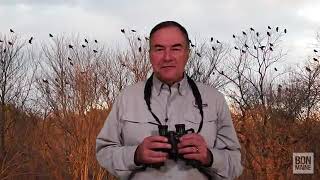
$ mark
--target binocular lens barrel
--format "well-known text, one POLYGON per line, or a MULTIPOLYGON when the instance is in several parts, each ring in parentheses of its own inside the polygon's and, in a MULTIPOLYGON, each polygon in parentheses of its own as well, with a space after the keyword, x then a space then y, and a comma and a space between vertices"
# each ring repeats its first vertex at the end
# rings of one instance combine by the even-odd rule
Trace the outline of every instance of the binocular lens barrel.
POLYGON ((168 126, 166 125, 158 125, 158 129, 160 137, 161 136, 166 136, 168 132, 168 126))
POLYGON ((185 134, 185 124, 177 124, 175 125, 176 131, 176 132, 178 135, 182 135, 185 134))

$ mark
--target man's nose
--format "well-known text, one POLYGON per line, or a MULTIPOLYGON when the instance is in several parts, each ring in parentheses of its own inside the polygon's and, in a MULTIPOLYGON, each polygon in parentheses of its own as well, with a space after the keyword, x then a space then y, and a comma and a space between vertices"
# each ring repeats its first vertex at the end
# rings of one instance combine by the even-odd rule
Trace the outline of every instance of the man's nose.
POLYGON ((165 50, 164 57, 163 59, 166 61, 171 61, 172 59, 172 55, 170 49, 166 49, 168 50, 165 50))

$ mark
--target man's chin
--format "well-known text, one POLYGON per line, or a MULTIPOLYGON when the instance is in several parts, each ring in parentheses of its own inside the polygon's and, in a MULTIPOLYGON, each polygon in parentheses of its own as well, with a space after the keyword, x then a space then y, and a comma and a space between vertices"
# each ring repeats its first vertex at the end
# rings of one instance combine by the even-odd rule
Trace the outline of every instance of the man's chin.
POLYGON ((167 83, 165 84, 171 85, 178 81, 179 80, 175 77, 169 76, 162 76, 160 80, 164 83, 167 83))

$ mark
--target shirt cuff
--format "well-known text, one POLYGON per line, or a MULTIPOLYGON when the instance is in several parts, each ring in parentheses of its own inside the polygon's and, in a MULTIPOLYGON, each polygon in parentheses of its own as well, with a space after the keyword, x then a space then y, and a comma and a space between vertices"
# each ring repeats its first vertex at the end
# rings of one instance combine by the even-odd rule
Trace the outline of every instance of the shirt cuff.
POLYGON ((213 163, 214 158, 213 160, 213 155, 210 149, 208 148, 207 147, 207 152, 209 156, 210 160, 209 164, 203 166, 206 167, 211 167, 213 163))
POLYGON ((211 150, 213 157, 212 166, 211 166, 214 170, 215 171, 219 174, 223 176, 227 175, 225 173, 225 168, 224 168, 226 163, 227 162, 225 162, 227 158, 224 156, 226 155, 224 151, 223 150, 215 149, 211 149, 211 150))
POLYGON ((127 169, 133 170, 143 166, 135 164, 134 158, 135 156, 135 152, 138 146, 139 145, 134 145, 136 146, 129 146, 125 149, 124 154, 126 162, 123 162, 127 165, 125 166, 129 168, 127 169))

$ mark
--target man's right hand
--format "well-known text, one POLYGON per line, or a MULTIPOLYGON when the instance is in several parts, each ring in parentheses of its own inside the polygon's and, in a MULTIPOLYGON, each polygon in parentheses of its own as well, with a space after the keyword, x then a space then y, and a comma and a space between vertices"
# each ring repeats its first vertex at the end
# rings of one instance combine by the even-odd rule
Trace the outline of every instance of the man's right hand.
POLYGON ((168 157, 168 154, 156 149, 170 149, 171 145, 167 143, 168 139, 166 137, 160 136, 149 136, 144 139, 142 143, 138 146, 135 152, 135 155, 134 160, 136 165, 147 164, 152 164, 164 162, 168 157))

